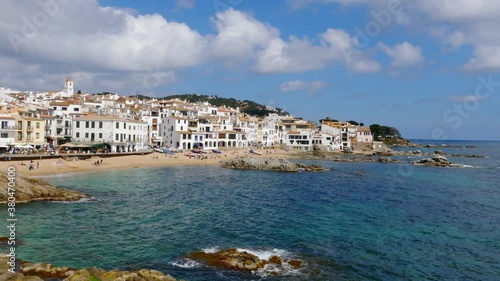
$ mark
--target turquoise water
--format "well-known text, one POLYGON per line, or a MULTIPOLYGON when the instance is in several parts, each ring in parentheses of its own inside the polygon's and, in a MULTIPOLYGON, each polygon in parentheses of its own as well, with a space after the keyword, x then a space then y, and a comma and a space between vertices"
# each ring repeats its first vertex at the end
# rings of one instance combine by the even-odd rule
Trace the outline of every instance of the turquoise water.
MULTIPOLYGON (((17 237, 24 243, 17 249, 21 258, 35 262, 48 262, 59 266, 116 268, 125 269, 148 268, 160 270, 190 281, 199 280, 500 280, 500 143, 478 142, 476 149, 458 149, 459 153, 489 156, 481 159, 453 158, 453 162, 467 164, 475 168, 430 168, 396 164, 316 162, 332 169, 323 173, 282 174, 273 172, 228 170, 217 167, 187 167, 140 169, 49 178, 53 184, 93 194, 99 201, 82 203, 36 203, 19 206, 17 237), (298 272, 283 272, 283 276, 269 276, 262 272, 240 273, 209 268, 185 259, 189 252, 216 247, 221 249, 236 247, 264 253, 274 253, 303 260, 306 267, 298 272)), ((6 230, 2 228, 0 235, 6 236, 6 230)))

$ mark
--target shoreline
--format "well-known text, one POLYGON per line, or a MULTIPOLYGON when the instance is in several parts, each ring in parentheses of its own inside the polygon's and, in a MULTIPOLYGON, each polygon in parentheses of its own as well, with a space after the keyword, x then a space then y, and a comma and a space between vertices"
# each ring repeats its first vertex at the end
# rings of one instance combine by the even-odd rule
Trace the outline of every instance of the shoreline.
POLYGON ((99 172, 107 172, 117 170, 122 170, 142 168, 163 167, 202 166, 221 166, 221 161, 229 160, 244 156, 263 158, 279 157, 284 158, 293 158, 294 151, 272 150, 270 154, 255 155, 251 154, 245 149, 240 149, 236 150, 224 151, 222 154, 204 154, 209 159, 198 159, 195 157, 189 157, 183 153, 179 153, 172 155, 167 155, 156 152, 143 155, 121 155, 114 157, 110 157, 102 158, 98 156, 94 156, 88 159, 74 161, 72 160, 46 159, 34 161, 35 170, 29 170, 28 167, 30 161, 22 160, 0 161, 0 171, 6 171, 10 167, 14 167, 18 175, 26 176, 36 178, 50 179, 51 177, 64 176, 69 176, 73 174, 77 174, 99 172), (94 162, 102 160, 102 165, 95 165, 94 162), (37 169, 37 162, 39 164, 37 169))

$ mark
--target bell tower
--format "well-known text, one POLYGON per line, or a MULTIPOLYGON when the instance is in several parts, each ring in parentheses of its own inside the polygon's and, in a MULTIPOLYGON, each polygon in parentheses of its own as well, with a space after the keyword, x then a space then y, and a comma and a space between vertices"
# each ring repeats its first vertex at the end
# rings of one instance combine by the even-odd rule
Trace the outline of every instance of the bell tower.
POLYGON ((74 88, 73 83, 71 79, 71 77, 68 77, 65 82, 64 86, 64 90, 63 91, 70 96, 73 96, 74 92, 74 88))

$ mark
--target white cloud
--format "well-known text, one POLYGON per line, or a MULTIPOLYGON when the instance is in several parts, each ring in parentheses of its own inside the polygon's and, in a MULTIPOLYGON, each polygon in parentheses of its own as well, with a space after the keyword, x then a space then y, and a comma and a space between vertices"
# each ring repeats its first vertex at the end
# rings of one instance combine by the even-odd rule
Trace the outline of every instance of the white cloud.
POLYGON ((479 101, 483 99, 483 97, 476 95, 468 95, 466 96, 453 96, 449 98, 450 101, 455 102, 460 102, 458 103, 466 102, 470 102, 479 101))
POLYGON ((269 25, 262 23, 251 16, 242 12, 234 10, 231 8, 223 12, 219 12, 211 19, 217 31, 217 35, 212 38, 210 47, 212 55, 217 59, 223 59, 226 64, 234 64, 254 57, 257 49, 263 48, 276 38, 279 38, 279 30, 269 25))
POLYGON ((291 73, 322 69, 328 65, 340 63, 345 65, 349 69, 355 72, 367 73, 376 72, 380 70, 380 65, 376 62, 365 57, 358 47, 358 39, 339 29, 329 29, 324 33, 319 35, 320 43, 315 45, 307 38, 300 39, 294 36, 290 37, 288 42, 278 38, 272 41, 266 48, 259 52, 257 58, 256 71, 263 73, 291 73))
MULTIPOLYGON (((111 7, 100 7, 98 0, 55 0, 35 2, 27 1, 6 0, 2 2, 0 30, 7 40, 0 40, 0 58, 4 59, 0 69, 5 74, 1 76, 0 83, 14 88, 38 90, 50 90, 59 86, 64 77, 72 75, 82 90, 95 91, 107 90, 128 92, 154 69, 159 77, 157 87, 177 81, 179 71, 211 63, 222 63, 229 66, 254 65, 252 69, 261 73, 283 73, 319 70, 329 66, 341 64, 353 72, 378 72, 381 65, 367 57, 358 47, 358 40, 341 29, 329 29, 312 40, 291 36, 286 40, 281 38, 278 29, 255 18, 251 15, 231 8, 215 14, 211 20, 215 28, 214 34, 201 34, 187 24, 168 20, 158 14, 139 15, 134 10, 111 7)), ((179 5, 189 6, 188 2, 177 1, 179 5)))
POLYGON ((402 43, 398 44, 393 47, 392 48, 382 43, 378 43, 378 47, 392 59, 391 66, 396 67, 403 67, 418 66, 422 64, 424 60, 423 52, 421 47, 413 45, 407 42, 402 43))
POLYGON ((175 0, 175 4, 177 8, 188 9, 193 9, 196 5, 196 1, 194 0, 175 0))
POLYGON ((291 80, 293 81, 288 81, 280 85, 280 91, 286 93, 288 92, 305 91, 312 93, 314 93, 326 87, 328 85, 327 84, 321 81, 316 81, 308 82, 300 80, 291 80))

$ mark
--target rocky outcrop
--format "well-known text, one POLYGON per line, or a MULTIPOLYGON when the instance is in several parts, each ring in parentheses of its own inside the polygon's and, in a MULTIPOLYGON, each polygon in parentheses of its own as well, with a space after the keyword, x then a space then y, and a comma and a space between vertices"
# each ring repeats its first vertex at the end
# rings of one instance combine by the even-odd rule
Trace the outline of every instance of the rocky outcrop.
POLYGON ((383 163, 405 163, 405 162, 398 160, 394 160, 390 158, 386 157, 379 157, 378 162, 383 163))
POLYGON ((463 165, 450 163, 447 158, 443 156, 438 155, 432 158, 424 158, 420 160, 414 161, 411 163, 414 165, 426 166, 433 167, 463 167, 463 165))
POLYGON ((265 170, 272 171, 289 172, 310 171, 314 172, 321 171, 325 171, 326 169, 319 165, 305 165, 293 163, 285 159, 269 158, 262 158, 242 157, 239 158, 223 162, 222 167, 229 168, 247 170, 265 170))
POLYGON ((188 257, 191 259, 201 262, 209 266, 230 270, 253 271, 263 269, 267 266, 272 266, 274 271, 278 272, 285 267, 290 267, 294 269, 301 269, 303 265, 303 261, 292 259, 284 261, 278 256, 270 256, 268 260, 261 259, 255 255, 247 252, 231 248, 232 249, 222 250, 214 253, 198 252, 191 253, 188 257))
MULTIPOLYGON (((14 180, 15 184, 15 193, 16 203, 24 203, 32 201, 78 201, 85 198, 89 198, 92 196, 77 191, 73 191, 62 188, 56 188, 49 183, 41 179, 35 179, 19 175, 16 175, 14 180)), ((9 179, 6 173, 2 172, 0 174, 0 204, 6 204, 8 197, 8 187, 9 179)))
POLYGON ((65 267, 55 267, 50 264, 45 263, 35 264, 17 261, 21 264, 20 269, 13 273, 9 271, 10 266, 8 262, 8 258, 6 254, 0 254, 0 280, 32 281, 53 280, 76 281, 86 281, 90 280, 97 281, 155 281, 176 281, 176 279, 169 275, 166 275, 161 272, 153 270, 146 270, 144 269, 131 272, 115 270, 108 271, 96 268, 84 269, 76 269, 65 267))

